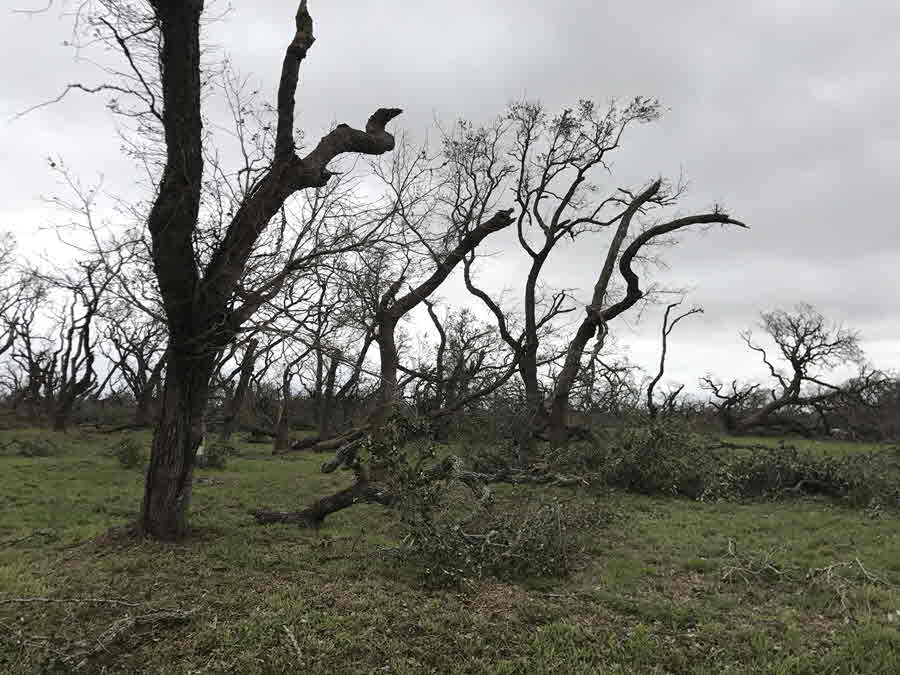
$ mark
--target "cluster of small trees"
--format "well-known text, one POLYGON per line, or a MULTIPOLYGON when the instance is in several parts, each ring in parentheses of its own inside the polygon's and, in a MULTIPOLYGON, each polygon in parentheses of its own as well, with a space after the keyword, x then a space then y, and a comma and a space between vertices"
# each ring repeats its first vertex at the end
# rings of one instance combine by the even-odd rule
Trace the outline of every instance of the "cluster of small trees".
MULTIPOLYGON (((342 451, 386 423, 402 401, 437 423, 512 402, 522 416, 516 441, 521 462, 529 462, 540 438, 564 445, 573 428, 573 413, 613 412, 645 406, 652 416, 678 411, 680 388, 657 397, 655 389, 663 376, 667 336, 684 315, 665 320, 659 373, 635 395, 635 375, 626 364, 606 362, 602 348, 615 320, 646 298, 640 276, 648 245, 691 227, 713 224, 744 226, 722 210, 671 218, 682 187, 655 178, 636 189, 605 189, 610 158, 631 128, 658 120, 662 107, 647 97, 602 107, 588 100, 554 114, 534 102, 517 102, 485 126, 463 122, 443 131, 437 149, 395 136, 387 127, 402 110, 379 107, 361 130, 341 123, 313 144, 296 132, 295 99, 301 67, 315 39, 306 0, 299 3, 292 37, 285 51, 275 103, 270 106, 228 65, 206 63, 201 38, 202 0, 152 0, 146 5, 105 0, 82 3, 80 25, 90 32, 90 41, 119 52, 121 67, 108 67, 112 80, 67 88, 110 94, 109 108, 123 119, 129 150, 148 175, 148 194, 110 228, 98 224, 95 189, 85 189, 56 163, 75 197, 64 203, 77 214, 87 253, 73 272, 53 276, 32 270, 4 304, 7 402, 51 417, 61 429, 80 400, 123 397, 134 403, 134 425, 154 420, 155 430, 139 526, 145 534, 167 540, 185 535, 196 451, 212 425, 226 439, 240 427, 272 439, 276 452, 290 449, 289 431, 299 415, 319 433, 301 446, 342 451), (544 268, 568 241, 584 239, 599 251, 592 290, 585 299, 549 285, 544 268), (486 273, 485 240, 510 242, 529 260, 526 278, 494 289, 486 273), (439 303, 438 291, 452 275, 462 278, 469 309, 439 303), (432 341, 417 344, 410 321, 415 315, 431 327, 432 341), (227 110, 228 134, 217 134, 208 119, 227 110), (49 296, 63 311, 56 318, 46 311, 49 296)), ((707 382, 723 418, 732 429, 748 429, 789 409, 813 406, 822 415, 847 392, 861 395, 875 375, 865 370, 850 388, 825 383, 811 370, 859 357, 855 337, 841 331, 810 344, 806 326, 792 323, 793 315, 776 313, 765 317, 767 330, 794 372, 782 372, 748 335, 747 344, 761 353, 777 385, 771 403, 753 399, 762 388, 707 382)))

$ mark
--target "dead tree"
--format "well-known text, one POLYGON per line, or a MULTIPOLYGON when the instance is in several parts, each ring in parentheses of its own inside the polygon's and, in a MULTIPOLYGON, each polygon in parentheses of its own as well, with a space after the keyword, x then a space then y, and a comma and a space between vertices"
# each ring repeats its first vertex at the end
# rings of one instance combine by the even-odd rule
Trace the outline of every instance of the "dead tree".
POLYGON ((633 268, 633 264, 643 247, 657 238, 693 225, 715 223, 745 226, 724 213, 715 212, 676 219, 649 227, 635 237, 619 256, 619 252, 626 238, 632 218, 660 192, 661 181, 656 181, 631 201, 621 216, 617 229, 607 253, 606 260, 595 287, 590 304, 586 307, 585 316, 568 347, 565 361, 555 386, 550 405, 549 423, 551 442, 558 444, 565 443, 571 389, 581 365, 581 360, 590 339, 594 337, 602 341, 605 336, 609 322, 633 307, 644 296, 638 277, 633 268), (626 285, 625 296, 610 305, 608 298, 613 269, 617 262, 620 273, 626 285))
POLYGON ((664 315, 661 332, 661 348, 659 366, 656 374, 647 386, 646 401, 648 413, 651 419, 656 418, 661 412, 665 414, 673 411, 677 398, 683 389, 683 384, 671 390, 665 394, 660 408, 655 401, 654 392, 656 386, 664 375, 668 343, 668 338, 679 321, 693 315, 703 313, 703 309, 699 307, 694 307, 678 315, 670 321, 670 312, 680 305, 681 301, 667 305, 664 315))
POLYGON ((307 348, 289 359, 286 353, 281 359, 284 364, 281 377, 280 398, 273 440, 273 453, 277 454, 286 451, 290 446, 290 431, 292 394, 291 383, 301 362, 310 354, 312 348, 307 348))
POLYGON ((760 384, 741 384, 735 379, 727 386, 709 376, 704 376, 700 381, 701 387, 709 392, 712 396, 709 402, 715 411, 727 433, 737 433, 739 429, 739 420, 747 411, 759 406, 764 402, 764 394, 759 390, 760 384))
MULTIPOLYGON (((250 315, 271 298, 295 271, 327 254, 322 248, 292 257, 273 275, 248 287, 242 284, 247 264, 262 233, 290 198, 298 192, 326 186, 334 174, 328 167, 332 160, 345 153, 376 155, 393 150, 394 139, 385 126, 402 111, 395 108, 379 108, 361 131, 340 123, 301 157, 294 143, 295 97, 301 65, 313 43, 313 22, 304 0, 298 4, 293 37, 286 50, 279 79, 272 149, 267 161, 258 162, 246 176, 247 190, 239 193, 234 209, 228 209, 223 233, 205 249, 198 250, 196 236, 203 211, 204 169, 208 156, 203 128, 200 25, 204 7, 202 0, 151 0, 149 14, 142 14, 129 4, 112 2, 93 6, 100 14, 89 25, 99 41, 122 51, 126 64, 121 81, 96 88, 104 92, 113 89, 143 107, 144 119, 161 130, 165 149, 161 174, 147 219, 153 263, 169 332, 169 346, 160 415, 152 446, 138 528, 157 539, 176 539, 186 535, 195 455, 203 437, 204 417, 212 376, 218 357, 250 315), (131 58, 138 46, 146 50, 142 61, 131 58), (159 66, 156 71, 140 72, 149 65, 159 66)), ((90 89, 79 84, 68 89, 90 89)))
POLYGON ((658 120, 662 108, 656 100, 639 97, 624 105, 611 104, 606 110, 587 100, 552 117, 540 104, 525 102, 514 103, 499 121, 483 129, 466 128, 462 138, 453 142, 457 152, 449 158, 460 167, 457 193, 463 203, 489 191, 499 176, 511 184, 517 209, 516 232, 519 245, 531 263, 522 294, 523 329, 521 337, 512 330, 498 302, 473 282, 471 271, 466 278, 468 288, 495 316, 500 333, 511 349, 518 351, 518 368, 524 387, 531 434, 523 434, 521 460, 527 462, 535 438, 547 434, 556 445, 566 442, 570 398, 581 368, 588 342, 596 336, 602 343, 608 323, 637 304, 644 296, 632 264, 646 254, 644 247, 657 239, 696 224, 740 224, 720 210, 646 225, 634 236, 631 221, 641 221, 651 211, 675 203, 682 190, 665 187, 660 179, 638 193, 621 189, 604 194, 594 182, 595 176, 607 169, 610 155, 619 149, 624 133, 632 126, 658 120), (546 392, 547 372, 541 368, 541 332, 551 326, 557 316, 574 310, 567 293, 559 291, 540 301, 545 267, 562 242, 594 235, 602 231, 612 232, 585 316, 574 335, 564 340, 565 358, 550 392, 546 392), (613 298, 613 277, 617 266, 626 290, 624 297, 613 298))
POLYGON ((33 272, 20 270, 15 257, 16 243, 14 237, 9 233, 0 233, 0 357, 13 348, 17 333, 17 327, 24 313, 28 313, 34 305, 32 301, 44 292, 33 272))
POLYGON ((440 318, 432 302, 426 301, 427 311, 439 339, 433 347, 428 346, 416 365, 401 364, 399 369, 405 375, 400 388, 411 388, 411 399, 419 415, 432 419, 435 426, 434 433, 443 437, 447 431, 446 424, 455 417, 465 425, 467 411, 478 409, 488 396, 505 385, 517 372, 516 355, 508 350, 494 327, 481 321, 467 308, 451 313, 444 319, 440 318))
POLYGON ((256 351, 260 341, 256 338, 252 338, 245 344, 238 371, 238 381, 233 392, 226 400, 220 435, 223 441, 229 441, 234 432, 237 421, 248 391, 257 355, 256 351))
POLYGON ((132 425, 139 428, 151 425, 155 416, 154 407, 158 399, 165 368, 166 343, 165 326, 151 317, 145 315, 130 305, 123 303, 109 313, 106 322, 104 340, 100 348, 109 362, 116 365, 121 379, 134 399, 135 409, 132 425))
POLYGON ((101 305, 106 299, 106 292, 113 278, 97 260, 77 263, 77 272, 47 279, 48 283, 64 291, 68 296, 58 318, 58 332, 55 349, 45 363, 44 383, 45 398, 48 402, 52 429, 63 432, 67 427, 76 404, 87 397, 92 392, 101 392, 115 373, 116 365, 111 363, 104 380, 98 380, 95 364, 97 345, 95 334, 96 322, 102 311, 101 305))
POLYGON ((405 281, 402 276, 389 287, 380 300, 376 316, 378 328, 377 340, 379 348, 380 362, 379 402, 371 425, 376 429, 390 414, 392 409, 399 399, 398 378, 399 360, 395 332, 400 319, 426 300, 447 278, 453 269, 488 236, 505 228, 512 224, 512 210, 497 211, 491 218, 481 222, 462 234, 454 248, 434 261, 435 268, 431 275, 399 298, 397 296, 405 281))
MULTIPOLYGON (((456 244, 449 250, 441 252, 429 245, 425 245, 431 256, 432 271, 426 278, 398 297, 406 279, 402 273, 379 298, 375 315, 380 362, 377 402, 364 427, 350 430, 340 437, 315 444, 315 450, 336 449, 335 458, 323 465, 323 472, 331 472, 342 466, 352 466, 356 480, 350 487, 335 494, 321 498, 309 507, 308 511, 315 514, 315 522, 319 522, 330 513, 362 500, 376 501, 386 469, 383 463, 376 461, 371 464, 356 460, 356 451, 368 438, 377 443, 383 442, 388 431, 386 424, 397 416, 400 391, 398 384, 399 357, 396 330, 401 319, 431 296, 449 276, 455 267, 491 234, 501 231, 512 224, 512 210, 501 210, 486 220, 476 221, 466 218, 448 233, 445 239, 445 246, 449 247, 455 237, 456 244)), ((266 516, 258 514, 257 519, 263 520, 266 516)))
POLYGON ((799 304, 792 311, 776 310, 762 314, 761 326, 772 348, 756 341, 749 330, 740 334, 748 348, 757 353, 768 370, 772 383, 766 396, 753 395, 762 384, 739 388, 733 382, 731 394, 725 394, 721 384, 706 378, 704 384, 713 394, 727 430, 738 434, 757 429, 776 428, 808 435, 814 430, 800 419, 817 406, 844 398, 863 396, 884 382, 884 375, 866 365, 857 334, 829 321, 809 304, 799 304), (838 367, 856 365, 860 375, 843 383, 828 382, 828 372, 838 367))

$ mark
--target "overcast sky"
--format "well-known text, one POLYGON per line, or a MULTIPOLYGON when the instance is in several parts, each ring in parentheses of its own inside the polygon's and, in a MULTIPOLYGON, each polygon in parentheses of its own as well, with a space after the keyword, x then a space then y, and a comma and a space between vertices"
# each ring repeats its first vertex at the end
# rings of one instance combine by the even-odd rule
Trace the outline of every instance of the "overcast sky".
MULTIPOLYGON (((417 134, 425 133, 435 118, 488 121, 512 99, 528 95, 555 109, 586 97, 602 101, 641 94, 659 97, 671 111, 656 125, 631 132, 613 167, 622 184, 638 185, 659 175, 686 175, 692 188, 681 210, 721 203, 753 229, 684 235, 679 247, 664 251, 668 268, 656 274, 662 285, 691 288, 686 303, 703 305, 707 313, 681 324, 672 340, 669 379, 693 384, 707 371, 723 377, 763 375, 737 337, 738 331, 754 324, 759 311, 803 301, 813 303, 822 313, 860 331, 869 357, 881 368, 900 369, 900 84, 900 4, 881 0, 683 0, 634 0, 620 3, 489 0, 363 2, 359 0, 310 0, 317 41, 303 66, 298 102, 303 126, 312 136, 323 132, 334 119, 361 126, 374 108, 396 106, 406 110, 397 125, 417 134)), ((68 81, 97 81, 97 73, 64 45, 72 24, 57 7, 31 17, 0 9, 0 30, 5 56, 0 67, 0 229, 12 229, 27 250, 55 250, 51 236, 38 234, 55 216, 40 199, 58 190, 45 158, 58 155, 87 180, 102 174, 109 189, 126 194, 134 169, 121 159, 113 122, 100 100, 74 96, 10 124, 12 114, 57 94, 68 81)), ((292 35, 295 3, 284 0, 233 0, 233 12, 208 36, 273 98, 283 50, 292 35)), ((587 288, 595 277, 603 252, 586 243, 559 253, 548 280, 558 286, 587 288)), ((619 323, 614 329, 637 363, 652 368, 662 307, 650 309, 638 323, 619 323)), ((498 266, 519 269, 514 254, 497 256, 498 266)), ((44 0, 7 0, 23 8, 44 0)))

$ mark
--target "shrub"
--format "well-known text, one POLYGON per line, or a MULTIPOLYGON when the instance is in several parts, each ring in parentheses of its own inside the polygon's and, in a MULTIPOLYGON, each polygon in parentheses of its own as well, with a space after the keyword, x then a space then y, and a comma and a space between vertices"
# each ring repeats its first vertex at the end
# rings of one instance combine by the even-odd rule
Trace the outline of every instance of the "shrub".
POLYGON ((22 457, 34 458, 35 457, 50 457, 62 454, 62 448, 53 441, 45 438, 36 438, 34 439, 16 439, 13 443, 18 447, 16 454, 22 457))
POLYGON ((626 428, 620 431, 593 462, 600 463, 600 475, 603 482, 610 486, 644 494, 667 494, 697 498, 703 493, 713 460, 710 454, 697 451, 700 445, 696 436, 680 425, 671 421, 659 420, 646 425, 626 428))
POLYGON ((146 453, 143 444, 133 437, 123 437, 112 447, 112 453, 116 458, 121 466, 127 469, 133 469, 142 468, 146 461, 146 453))
POLYGON ((196 466, 200 468, 213 469, 225 469, 228 456, 238 454, 237 449, 230 443, 219 441, 212 441, 210 442, 205 442, 202 448, 202 452, 198 452, 196 459, 196 466))
MULTIPOLYGON (((841 457, 824 457, 786 445, 775 448, 762 446, 743 447, 713 443, 693 433, 676 421, 662 419, 612 432, 598 443, 574 443, 565 448, 548 452, 545 459, 549 466, 588 477, 595 483, 648 495, 659 494, 686 497, 704 501, 758 499, 773 500, 809 495, 825 495, 851 506, 876 510, 900 508, 900 463, 895 451, 859 453, 841 457)), ((479 460, 486 465, 493 463, 483 456, 479 460)))
POLYGON ((427 420, 397 413, 377 434, 369 437, 359 450, 357 467, 382 486, 400 520, 403 536, 399 554, 417 570, 423 582, 430 587, 458 586, 469 580, 487 577, 514 579, 537 576, 562 576, 568 571, 566 529, 562 510, 556 502, 543 503, 530 510, 507 513, 494 507, 491 492, 476 484, 463 485, 457 479, 460 459, 449 458, 437 463, 431 428, 427 420))
POLYGON ((442 507, 430 496, 417 504, 406 498, 402 519, 405 533, 401 550, 406 560, 415 565, 424 584, 430 587, 457 587, 471 580, 489 577, 504 580, 518 580, 534 577, 563 577, 569 572, 567 526, 560 504, 554 501, 545 502, 525 511, 505 512, 480 504, 474 508, 478 511, 463 518, 451 508, 442 507))
POLYGON ((721 499, 752 498, 773 499, 806 494, 820 494, 839 499, 854 507, 877 507, 900 508, 900 472, 895 458, 888 452, 861 453, 844 457, 822 457, 788 446, 777 448, 756 448, 751 453, 734 454, 724 457, 709 480, 703 495, 703 499, 721 499))

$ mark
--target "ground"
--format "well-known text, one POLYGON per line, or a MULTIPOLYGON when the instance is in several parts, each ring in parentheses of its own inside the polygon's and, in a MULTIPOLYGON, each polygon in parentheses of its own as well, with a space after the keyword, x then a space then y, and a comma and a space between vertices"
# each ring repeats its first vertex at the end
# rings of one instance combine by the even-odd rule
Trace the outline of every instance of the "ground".
MULTIPOLYGON (((85 662, 83 672, 186 673, 811 673, 900 673, 900 528, 894 515, 849 509, 824 500, 748 504, 695 502, 600 491, 557 489, 553 494, 582 510, 587 529, 574 535, 570 578, 507 583, 483 579, 458 590, 426 591, 414 569, 379 551, 397 545, 398 522, 384 507, 358 506, 333 516, 319 532, 288 526, 258 527, 247 513, 257 506, 292 509, 348 481, 346 473, 320 475, 321 455, 272 456, 266 446, 241 445, 242 456, 230 458, 227 469, 198 473, 193 504, 194 537, 180 545, 138 541, 110 528, 125 525, 137 510, 142 487, 141 472, 122 468, 108 452, 112 437, 86 432, 0 431, 0 442, 29 435, 53 439, 63 454, 47 457, 0 456, 0 672, 48 672, 63 656, 91 649, 118 620, 164 610, 191 610, 186 623, 139 624, 85 662)), ((502 488, 500 506, 514 509, 535 496, 535 488, 502 488)), ((860 445, 819 444, 821 452, 854 452, 860 445)))

